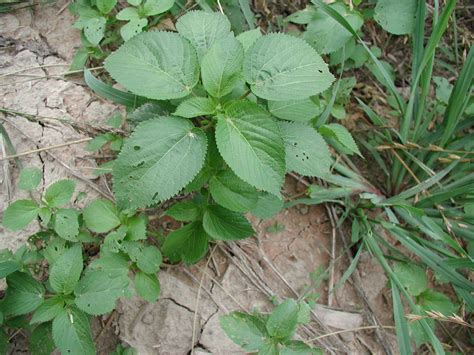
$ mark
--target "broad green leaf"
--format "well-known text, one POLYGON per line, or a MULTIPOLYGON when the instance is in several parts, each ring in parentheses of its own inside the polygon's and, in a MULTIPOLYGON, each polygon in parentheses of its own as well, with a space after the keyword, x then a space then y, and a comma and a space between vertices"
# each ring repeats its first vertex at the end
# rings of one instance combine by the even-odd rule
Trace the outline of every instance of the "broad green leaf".
POLYGON ((127 4, 128 3, 133 6, 137 6, 138 7, 142 2, 142 0, 127 0, 127 4))
POLYGON ((68 249, 66 246, 66 242, 64 239, 60 238, 54 238, 53 240, 49 242, 46 248, 44 249, 43 254, 46 259, 50 265, 54 264, 59 257, 68 249))
POLYGON ((409 34, 413 31, 416 19, 416 7, 417 9, 416 1, 410 0, 400 0, 396 1, 388 0, 378 0, 375 9, 374 19, 388 32, 398 35, 409 34))
POLYGON ((167 215, 171 217, 178 221, 186 222, 190 222, 198 220, 202 216, 202 211, 200 205, 192 201, 184 201, 173 204, 166 212, 166 216, 167 215))
POLYGON ((266 325, 267 330, 270 336, 278 339, 282 339, 291 338, 296 328, 298 317, 299 310, 298 305, 296 301, 292 299, 288 299, 279 305, 273 310, 268 319, 266 325))
POLYGON ((64 309, 53 321, 52 328, 53 339, 55 344, 62 354, 75 355, 95 355, 96 353, 91 330, 89 317, 85 313, 74 307, 68 309, 64 309))
MULTIPOLYGON (((332 17, 323 11, 319 10, 308 25, 304 37, 309 43, 313 45, 320 54, 325 54, 334 52, 342 48, 353 36, 351 33, 332 17)), ((349 10, 345 4, 339 3, 330 4, 329 6, 345 18, 355 31, 359 30, 363 23, 363 18, 356 12, 349 10)))
POLYGON ((126 236, 127 240, 132 241, 142 240, 146 239, 146 228, 148 221, 148 217, 144 214, 139 214, 129 218, 126 224, 127 226, 127 234, 126 236))
POLYGON ((329 173, 330 168, 332 161, 331 154, 325 141, 319 133, 310 126, 299 123, 281 122, 280 124, 281 130, 285 144, 286 154, 286 165, 287 171, 294 171, 305 176, 314 176, 321 177, 329 173))
POLYGON ((50 269, 49 280, 50 286, 58 293, 68 294, 73 291, 80 278, 83 268, 83 264, 82 249, 80 244, 75 244, 75 245, 63 253, 56 261, 50 269))
POLYGON ((51 323, 43 323, 34 328, 30 335, 28 340, 29 344, 29 350, 32 355, 49 355, 53 353, 55 349, 55 347, 52 335, 52 328, 51 323))
POLYGON ((401 263, 396 263, 393 270, 402 284, 409 293, 413 296, 417 296, 428 288, 428 279, 426 275, 425 270, 413 264, 401 263))
POLYGON ((203 228, 201 222, 193 222, 168 234, 162 247, 163 254, 172 262, 178 262, 182 260, 187 264, 192 264, 198 261, 207 253, 209 237, 203 228))
POLYGON ((245 52, 259 39, 262 35, 260 28, 254 28, 256 29, 246 31, 239 34, 236 38, 242 45, 245 52))
POLYGON ((6 295, 3 301, 2 308, 5 316, 15 316, 29 313, 35 310, 43 301, 45 291, 43 285, 27 273, 16 272, 7 276, 6 280, 8 287, 6 291, 6 295))
POLYGON ((124 21, 128 21, 136 19, 139 19, 139 15, 137 9, 133 7, 126 7, 118 12, 116 16, 116 19, 124 21))
POLYGON ((269 339, 268 339, 265 344, 261 347, 258 353, 258 355, 280 355, 280 353, 279 344, 269 339))
POLYGON ((140 34, 128 41, 106 59, 105 68, 115 80, 133 93, 153 99, 162 100, 181 98, 189 95, 199 79, 199 69, 195 51, 191 44, 176 33, 153 31, 140 34))
POLYGON ((175 0, 145 0, 143 7, 144 12, 146 16, 154 16, 165 12, 169 10, 174 4, 175 0))
POLYGON ((116 5, 117 4, 117 0, 96 0, 95 3, 100 12, 105 15, 109 13, 116 5))
POLYGON ((309 5, 304 9, 293 13, 284 19, 286 21, 302 25, 306 25, 310 23, 315 17, 317 13, 318 13, 316 8, 313 6, 309 5))
POLYGON ((216 104, 211 98, 199 97, 193 97, 184 101, 179 105, 174 113, 174 115, 187 118, 192 118, 200 116, 205 116, 214 114, 216 109, 216 104))
POLYGON ((54 230, 60 237, 70 241, 77 241, 77 236, 79 233, 79 227, 78 214, 76 210, 72 209, 59 209, 54 216, 54 230))
POLYGON ((61 313, 64 307, 64 301, 61 297, 55 296, 44 301, 35 311, 29 324, 41 323, 50 321, 54 318, 61 313))
POLYGON ((84 34, 86 38, 92 45, 97 46, 103 38, 105 33, 106 21, 105 17, 95 17, 97 18, 92 18, 88 20, 85 24, 84 29, 84 34))
POLYGON ((224 116, 219 116, 216 131, 216 142, 220 153, 226 162, 238 177, 251 185, 279 196, 285 173, 285 156, 283 140, 278 126, 268 113, 259 106, 249 101, 231 103, 227 108, 224 116))
POLYGON ((231 34, 226 37, 219 40, 214 43, 203 57, 201 65, 201 75, 204 88, 210 95, 219 98, 230 93, 241 78, 242 72, 242 67, 244 56, 244 51, 240 42, 231 34))
POLYGON ((123 273, 121 274, 127 275, 129 270, 129 263, 128 259, 125 255, 121 254, 115 254, 111 253, 106 255, 101 255, 101 257, 92 261, 88 267, 91 270, 101 270, 104 272, 123 273))
POLYGON ((120 34, 124 41, 128 41, 135 36, 143 32, 143 28, 148 25, 148 20, 145 18, 136 18, 138 19, 133 19, 131 20, 120 28, 120 34))
POLYGON ((203 131, 197 128, 189 121, 185 119, 170 117, 160 117, 162 118, 147 121, 138 126, 135 131, 125 143, 123 148, 114 165, 113 171, 115 195, 119 204, 130 209, 147 206, 168 199, 176 194, 192 180, 202 168, 206 154, 207 140, 203 131))
POLYGON ((158 278, 153 274, 147 274, 139 270, 135 275, 134 280, 134 285, 138 295, 145 300, 149 302, 154 302, 158 299, 160 292, 160 284, 158 278))
POLYGON ((244 63, 244 78, 251 86, 252 92, 257 96, 267 100, 282 101, 303 99, 317 94, 327 89, 335 79, 329 71, 327 65, 313 48, 304 40, 282 33, 265 35, 257 40, 246 53, 244 63))
POLYGON ((4 212, 3 217, 2 223, 4 227, 14 231, 22 229, 25 227, 33 220, 37 217, 39 211, 39 207, 34 201, 30 200, 17 200, 8 206, 4 212))
POLYGON ((362 156, 357 145, 354 140, 352 136, 349 132, 344 126, 337 124, 328 124, 319 128, 319 132, 324 136, 335 139, 339 143, 344 147, 348 149, 350 152, 358 154, 360 156, 362 156))
POLYGON ((0 250, 0 279, 2 279, 18 270, 21 266, 20 262, 14 259, 14 257, 11 251, 6 249, 2 250, 0 250))
POLYGON ((42 171, 40 169, 36 168, 25 168, 21 170, 19 178, 18 187, 19 188, 23 190, 30 191, 31 191, 37 188, 42 179, 43 175, 42 171))
POLYGON ((112 136, 113 135, 109 133, 105 133, 94 137, 91 141, 89 141, 85 148, 86 151, 92 152, 97 151, 103 147, 103 146, 111 140, 112 136))
POLYGON ((231 314, 220 316, 220 325, 228 337, 235 343, 243 348, 244 350, 252 352, 257 351, 265 345, 268 335, 264 323, 257 317, 241 312, 232 312, 231 314))
POLYGON ((422 309, 426 311, 434 311, 439 312, 446 316, 450 316, 456 313, 459 307, 451 301, 449 297, 442 293, 435 291, 431 289, 428 289, 419 295, 418 302, 422 309))
POLYGON ((302 341, 298 341, 294 340, 285 343, 280 350, 279 355, 323 355, 323 351, 319 349, 313 348, 312 348, 308 345, 302 341))
POLYGON ((43 207, 39 209, 38 213, 39 219, 40 217, 41 223, 45 226, 47 226, 48 225, 50 221, 52 216, 52 212, 50 208, 46 207, 43 207))
POLYGON ((251 210, 250 213, 259 218, 263 219, 267 219, 272 217, 283 209, 284 205, 283 200, 271 194, 267 193, 261 193, 258 197, 257 204, 254 209, 251 210))
POLYGON ((308 303, 304 301, 302 301, 298 303, 298 310, 297 323, 300 324, 306 324, 310 322, 311 320, 311 309, 308 303))
POLYGON ((129 280, 127 275, 121 272, 117 272, 98 270, 90 270, 92 271, 87 271, 76 286, 74 291, 76 298, 75 303, 79 309, 89 314, 95 315, 99 315, 107 313, 113 310, 117 299, 124 295, 124 290, 127 288, 129 280))
POLYGON ((162 262, 162 256, 158 248, 151 245, 144 248, 137 258, 137 265, 139 269, 146 273, 151 274, 158 272, 160 266, 162 262))
POLYGON ((225 170, 214 176, 209 182, 209 190, 213 198, 217 203, 230 210, 237 212, 246 212, 252 209, 256 206, 258 198, 258 193, 256 189, 242 180, 229 170, 225 170))
POLYGON ((89 49, 85 47, 79 47, 76 51, 72 59, 71 66, 70 64, 69 71, 73 72, 74 71, 79 71, 83 70, 86 64, 89 57, 89 49))
POLYGON ((70 201, 74 192, 75 186, 75 182, 71 180, 59 180, 48 187, 45 192, 43 198, 46 204, 50 207, 56 208, 61 207, 66 204, 70 201))
POLYGON ((312 98, 307 98, 301 100, 279 101, 268 101, 268 109, 274 116, 285 120, 302 122, 309 121, 313 119, 322 113, 323 109, 322 105, 315 103, 312 98))
POLYGON ((231 25, 226 16, 216 12, 191 11, 180 17, 176 24, 176 28, 181 36, 189 40, 196 49, 200 61, 204 55, 217 40, 227 37, 229 34, 231 29, 231 25))
POLYGON ((101 247, 102 252, 104 249, 106 252, 117 253, 121 251, 122 249, 122 244, 126 236, 127 227, 125 226, 120 226, 119 228, 109 233, 105 238, 101 247))
POLYGON ((96 199, 90 203, 85 207, 83 211, 83 215, 84 221, 88 229, 96 233, 106 233, 120 225, 119 213, 114 203, 108 200, 102 199, 96 199))
POLYGON ((217 205, 212 206, 208 206, 204 214, 203 223, 204 230, 214 239, 219 240, 237 240, 246 238, 254 234, 254 230, 249 222, 242 214, 231 211, 217 205))

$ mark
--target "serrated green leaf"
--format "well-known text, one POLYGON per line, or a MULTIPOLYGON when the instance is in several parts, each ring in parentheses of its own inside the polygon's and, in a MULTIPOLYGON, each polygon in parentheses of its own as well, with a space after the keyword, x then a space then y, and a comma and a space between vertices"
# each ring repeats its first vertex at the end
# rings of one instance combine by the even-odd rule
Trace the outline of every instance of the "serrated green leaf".
POLYGON ((106 273, 107 272, 112 272, 113 274, 120 273, 127 274, 129 269, 129 262, 126 256, 122 254, 115 254, 111 253, 106 255, 101 255, 101 257, 92 261, 88 267, 91 270, 101 270, 106 273))
POLYGON ((303 99, 317 94, 327 89, 334 80, 326 64, 315 50, 304 40, 285 34, 280 33, 266 35, 257 40, 245 54, 244 67, 244 78, 250 84, 252 92, 257 96, 269 100, 282 101, 303 99))
POLYGON ((220 240, 237 240, 247 238, 255 233, 250 223, 242 214, 231 211, 217 205, 207 207, 203 217, 203 225, 204 229, 213 239, 220 240))
POLYGON ((96 353, 91 330, 89 317, 85 313, 74 307, 68 309, 64 309, 53 321, 52 328, 53 339, 55 344, 62 354, 75 355, 95 355, 96 353))
POLYGON ((231 25, 226 16, 216 12, 191 11, 180 17, 176 24, 176 28, 180 34, 182 36, 191 42, 197 52, 200 61, 204 55, 217 40, 227 37, 231 29, 231 25))
POLYGON ((8 287, 6 291, 6 295, 3 301, 2 308, 5 316, 16 316, 29 313, 35 310, 43 301, 45 291, 43 285, 27 273, 16 272, 7 276, 6 280, 8 287))
POLYGON ((186 222, 190 222, 198 220, 202 214, 202 209, 200 205, 193 201, 184 201, 173 204, 166 212, 166 216, 167 215, 171 217, 178 221, 186 222))
POLYGON ((298 24, 304 25, 308 24, 313 20, 317 13, 317 9, 313 6, 309 5, 304 9, 299 11, 297 11, 288 16, 285 20, 286 21, 298 24))
POLYGON ((315 103, 312 98, 307 98, 302 100, 278 101, 268 101, 268 108, 271 113, 278 118, 291 121, 295 121, 302 122, 309 121, 322 113, 323 109, 322 105, 315 103))
POLYGON ((91 270, 86 272, 79 282, 76 286, 74 292, 76 297, 75 302, 78 308, 87 313, 93 315, 98 315, 107 313, 113 310, 117 299, 124 295, 124 291, 127 287, 129 282, 127 275, 120 272, 97 270, 91 270))
POLYGON ((283 183, 285 168, 285 157, 283 140, 279 129, 276 123, 267 112, 257 105, 249 101, 234 102, 228 106, 224 116, 219 116, 216 131, 216 140, 219 151, 226 162, 238 177, 251 185, 276 195, 280 195, 280 188, 283 183))
POLYGON ((300 324, 306 324, 310 322, 311 318, 311 309, 307 302, 303 301, 301 301, 298 305, 298 310, 297 323, 300 324))
POLYGON ((241 78, 242 72, 242 67, 244 56, 244 51, 240 42, 231 34, 226 37, 218 40, 212 45, 202 59, 201 66, 201 73, 203 85, 205 89, 211 96, 220 98, 230 93, 241 78))
POLYGON ((101 13, 105 15, 109 13, 116 5, 117 4, 117 0, 96 0, 95 2, 97 7, 101 13))
POLYGON ((14 231, 22 229, 28 225, 32 221, 37 217, 39 211, 39 207, 34 201, 30 200, 17 200, 8 206, 4 212, 2 222, 3 226, 9 229, 14 231))
POLYGON ((116 16, 116 19, 124 21, 127 21, 135 19, 139 19, 139 15, 137 9, 133 7, 126 7, 118 12, 116 16))
POLYGON ((88 229, 96 233, 106 233, 120 225, 119 213, 114 203, 108 200, 102 199, 96 199, 90 203, 85 207, 83 211, 83 215, 84 221, 88 229))
POLYGON ((280 353, 279 344, 269 339, 265 342, 265 343, 260 349, 257 355, 280 355, 280 353))
POLYGON ((105 33, 106 19, 103 17, 95 17, 90 19, 85 22, 84 29, 84 34, 87 40, 93 45, 97 46, 103 38, 105 33))
POLYGON ((456 312, 459 307, 451 301, 449 297, 442 293, 435 291, 431 289, 427 289, 419 295, 418 302, 422 309, 426 311, 432 311, 439 312, 446 316, 450 316, 456 313, 456 312))
POLYGON ((106 134, 102 134, 95 137, 90 141, 88 143, 85 148, 86 151, 92 152, 97 151, 103 147, 103 146, 111 140, 113 136, 109 133, 104 133, 106 134))
POLYGON ((239 212, 246 212, 252 209, 256 206, 258 198, 258 193, 256 189, 242 180, 229 170, 224 170, 209 180, 209 190, 214 200, 222 206, 232 211, 239 212))
MULTIPOLYGON (((338 22, 324 11, 318 10, 307 27, 304 37, 319 53, 323 54, 332 53, 340 49, 354 36, 338 22)), ((355 31, 359 30, 363 23, 363 19, 356 11, 350 11, 346 5, 342 3, 336 3, 328 5, 333 9, 345 18, 355 31)))
POLYGON ((166 238, 162 248, 163 253, 172 262, 178 262, 182 260, 187 264, 192 264, 198 262, 207 253, 209 237, 203 228, 201 222, 193 222, 185 226, 170 233, 166 238))
POLYGON ((163 117, 158 119, 146 121, 140 125, 126 142, 114 165, 113 172, 115 193, 119 204, 130 209, 147 206, 151 204, 166 200, 176 194, 191 181, 202 168, 206 154, 207 146, 206 135, 189 121, 185 119, 170 117, 163 117))
POLYGON ((54 230, 60 237, 70 241, 77 241, 77 236, 79 233, 79 228, 78 213, 73 209, 59 209, 54 216, 54 230))
POLYGON ((261 193, 258 197, 257 204, 254 209, 251 210, 250 213, 259 218, 263 219, 267 219, 272 217, 283 209, 284 205, 283 200, 271 194, 267 193, 261 193))
POLYGON ((127 232, 126 239, 130 241, 134 241, 146 239, 146 228, 148 221, 148 217, 144 214, 138 214, 128 219, 126 224, 127 226, 127 232))
POLYGON ((36 168, 25 168, 21 170, 19 178, 18 187, 19 188, 23 190, 30 191, 31 191, 37 188, 42 179, 43 175, 42 171, 40 169, 36 168))
POLYGON ((260 28, 254 28, 256 29, 246 31, 239 34, 236 38, 242 45, 245 52, 259 39, 262 35, 260 28))
POLYGON ((52 216, 52 212, 50 208, 46 207, 43 207, 39 209, 38 213, 39 219, 40 217, 41 223, 45 226, 47 226, 48 225, 50 221, 52 216))
POLYGON ((279 354, 282 355, 323 355, 323 354, 322 350, 314 348, 312 348, 302 341, 298 341, 294 340, 295 341, 290 341, 285 343, 280 350, 279 354))
POLYGON ((32 332, 28 339, 29 345, 29 350, 32 355, 49 355, 53 353, 55 348, 54 342, 52 336, 52 330, 51 323, 45 323, 37 326, 32 332))
POLYGON ((413 264, 401 263, 396 263, 393 270, 402 284, 409 293, 413 296, 417 296, 428 288, 428 279, 425 273, 425 270, 413 264))
POLYGON ((284 339, 292 337, 297 325, 299 309, 296 301, 292 299, 288 299, 279 305, 273 310, 268 319, 266 325, 267 330, 270 336, 279 339, 284 339))
POLYGON ((414 28, 416 19, 416 7, 417 9, 416 1, 410 0, 400 0, 396 1, 386 0, 378 0, 375 8, 374 19, 387 31, 393 34, 399 35, 408 34, 412 32, 414 28))
POLYGON ((175 0, 145 0, 143 7, 144 12, 146 16, 154 16, 165 12, 169 10, 174 4, 175 0))
POLYGON ((127 0, 127 4, 128 3, 133 6, 139 6, 142 2, 142 0, 127 0))
POLYGON ((160 284, 158 279, 156 275, 152 274, 147 274, 143 272, 139 271, 135 274, 134 281, 134 285, 138 295, 145 300, 149 302, 154 302, 158 299, 160 292, 160 284))
POLYGON ((54 238, 53 240, 49 242, 46 248, 44 249, 43 254, 46 259, 50 265, 54 264, 55 261, 67 250, 66 246, 66 242, 64 239, 60 238, 54 238))
POLYGON ((71 64, 69 68, 69 71, 73 72, 75 71, 79 71, 83 70, 86 64, 89 57, 89 49, 85 47, 81 47, 76 50, 76 51, 73 57, 71 64))
POLYGON ((148 25, 148 20, 145 18, 136 18, 138 19, 133 19, 131 20, 120 28, 120 34, 124 41, 128 41, 135 36, 143 32, 143 28, 148 25))
POLYGON ((60 180, 50 185, 46 190, 44 194, 43 199, 48 206, 54 208, 61 207, 66 204, 70 201, 74 192, 76 185, 74 181, 65 179, 66 180, 60 180))
POLYGON ((103 250, 107 252, 116 253, 120 252, 122 249, 122 244, 124 240, 126 235, 127 227, 125 226, 120 226, 118 229, 111 232, 105 237, 103 244, 100 249, 103 250))
POLYGON ((259 318, 242 312, 234 312, 220 317, 220 324, 225 333, 232 341, 243 348, 244 350, 252 352, 257 351, 265 345, 268 335, 264 323, 259 318))
POLYGON ((64 301, 61 297, 55 296, 44 301, 35 311, 29 324, 41 323, 50 321, 54 318, 61 313, 64 307, 64 301))
POLYGON ((159 269, 162 262, 162 257, 161 253, 157 247, 151 245, 142 249, 141 253, 137 256, 137 265, 139 269, 146 273, 151 274, 158 272, 159 269))
POLYGON ((68 294, 73 291, 80 278, 83 268, 83 264, 82 249, 80 244, 76 244, 63 253, 56 261, 50 269, 49 282, 52 288, 59 293, 68 294))
POLYGON ((360 152, 358 147, 349 131, 343 126, 338 124, 328 124, 319 128, 319 132, 324 136, 336 139, 339 143, 350 151, 350 152, 358 154, 360 156, 362 156, 360 152))
POLYGON ((153 99, 162 100, 181 98, 189 95, 199 79, 199 69, 195 50, 190 43, 177 34, 169 32, 152 31, 140 34, 128 41, 106 59, 105 68, 115 80, 133 93, 153 99))
POLYGON ((281 130, 285 144, 286 156, 286 165, 287 171, 294 171, 305 176, 314 176, 321 177, 329 173, 330 168, 332 161, 331 155, 328 146, 320 134, 310 126, 299 123, 281 122, 280 124, 281 130))
POLYGON ((216 104, 213 100, 209 98, 199 97, 193 97, 184 101, 179 105, 174 113, 174 115, 187 118, 192 118, 200 116, 205 116, 214 114, 216 109, 216 104))

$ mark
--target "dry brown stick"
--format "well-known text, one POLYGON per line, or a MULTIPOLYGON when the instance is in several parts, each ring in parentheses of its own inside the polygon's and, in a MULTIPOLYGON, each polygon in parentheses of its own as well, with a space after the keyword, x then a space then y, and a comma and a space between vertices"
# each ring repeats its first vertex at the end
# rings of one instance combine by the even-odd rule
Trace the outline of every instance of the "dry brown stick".
POLYGON ((109 328, 111 324, 117 313, 115 309, 114 309, 109 316, 104 326, 97 335, 94 339, 94 342, 98 342, 96 341, 100 338, 107 328, 109 328))
MULTIPOLYGON (((202 286, 205 278, 206 274, 205 272, 202 272, 201 279, 200 281, 196 298, 195 307, 193 318, 192 332, 191 355, 194 354, 194 348, 196 337, 196 324, 198 313, 199 304, 202 286)), ((216 245, 211 251, 204 268, 205 269, 209 268, 208 267, 215 250, 216 250, 216 245)))
POLYGON ((376 329, 380 328, 387 329, 395 329, 395 327, 394 326, 390 326, 382 325, 380 326, 376 325, 374 326, 365 326, 337 331, 325 334, 312 339, 309 339, 308 342, 311 342, 322 339, 327 337, 345 333, 349 332, 353 332, 363 330, 376 329))
POLYGON ((6 160, 10 160, 16 158, 25 156, 50 150, 61 148, 72 145, 83 143, 92 140, 91 136, 86 138, 84 138, 77 140, 73 141, 55 145, 50 146, 31 150, 12 155, 0 158, 0 161, 6 160))

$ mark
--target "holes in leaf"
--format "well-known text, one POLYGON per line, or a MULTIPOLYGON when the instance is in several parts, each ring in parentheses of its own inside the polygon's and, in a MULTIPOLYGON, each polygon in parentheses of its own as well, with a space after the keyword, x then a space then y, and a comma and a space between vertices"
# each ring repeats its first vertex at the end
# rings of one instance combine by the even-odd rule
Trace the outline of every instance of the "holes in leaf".
POLYGON ((324 72, 320 69, 318 69, 319 74, 320 73, 322 73, 324 72))
POLYGON ((152 198, 152 200, 155 200, 157 198, 158 194, 158 192, 155 192, 155 193, 152 198))
POLYGON ((137 145, 132 148, 136 151, 137 151, 141 149, 141 147, 137 145))

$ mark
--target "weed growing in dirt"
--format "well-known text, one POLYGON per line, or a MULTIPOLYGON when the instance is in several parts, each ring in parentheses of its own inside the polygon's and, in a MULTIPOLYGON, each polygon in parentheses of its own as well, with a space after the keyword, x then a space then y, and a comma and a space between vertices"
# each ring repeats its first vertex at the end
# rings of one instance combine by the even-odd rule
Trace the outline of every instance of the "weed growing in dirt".
POLYGON ((310 323, 310 309, 307 303, 303 302, 297 303, 295 300, 289 299, 280 304, 269 314, 250 314, 236 311, 224 316, 221 316, 220 321, 222 328, 232 341, 240 346, 245 350, 249 352, 257 352, 261 354, 322 354, 321 350, 313 348, 302 341, 292 340, 296 329, 298 325, 310 323))
MULTIPOLYGON (((1 335, 3 350, 8 347, 8 338, 4 330, 23 328, 29 335, 31 353, 50 353, 57 347, 63 354, 96 354, 90 326, 90 315, 101 315, 112 311, 118 298, 131 296, 134 291, 145 300, 152 302, 159 297, 160 285, 156 275, 163 258, 157 247, 146 242, 147 217, 143 214, 123 213, 109 200, 99 199, 93 200, 82 209, 63 207, 69 204, 74 194, 75 184, 72 180, 60 180, 49 186, 40 198, 35 190, 42 179, 42 171, 35 169, 23 169, 20 178, 19 187, 30 192, 33 198, 15 201, 4 212, 3 225, 12 230, 24 229, 34 220, 38 219, 42 227, 41 231, 28 237, 28 242, 13 254, 7 250, 0 251, 0 278, 6 278, 7 290, 1 305, 3 329, 1 335)), ((73 203, 77 203, 81 196, 79 193, 73 203)))

